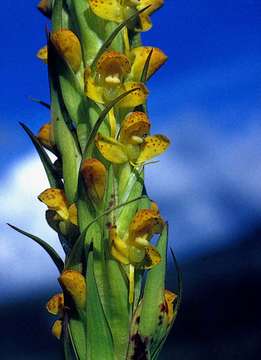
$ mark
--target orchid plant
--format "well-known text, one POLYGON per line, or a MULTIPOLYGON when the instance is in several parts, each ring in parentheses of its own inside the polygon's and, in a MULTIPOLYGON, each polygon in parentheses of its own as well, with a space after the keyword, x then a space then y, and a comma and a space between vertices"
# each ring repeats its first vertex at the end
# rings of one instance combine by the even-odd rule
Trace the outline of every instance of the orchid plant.
MULTIPOLYGON (((37 57, 47 64, 50 88, 50 105, 39 100, 50 112, 50 119, 35 136, 26 125, 22 124, 39 154, 50 184, 38 197, 45 207, 47 222, 56 233, 64 251, 64 256, 60 256, 47 242, 12 225, 14 229, 36 241, 50 256, 59 271, 60 293, 51 295, 46 307, 49 313, 56 317, 51 332, 63 345, 65 359, 92 360, 157 359, 176 317, 181 299, 180 280, 176 292, 167 290, 165 282, 167 266, 168 225, 161 215, 158 206, 147 194, 144 182, 144 168, 151 160, 165 152, 171 141, 163 134, 150 135, 151 123, 147 113, 148 79, 166 62, 167 56, 157 47, 143 46, 141 42, 141 33, 152 28, 151 15, 163 5, 163 0, 41 0, 37 7, 50 22, 46 30, 47 45, 38 50, 37 57)), ((178 275, 180 277, 175 258, 172 252, 178 275)))

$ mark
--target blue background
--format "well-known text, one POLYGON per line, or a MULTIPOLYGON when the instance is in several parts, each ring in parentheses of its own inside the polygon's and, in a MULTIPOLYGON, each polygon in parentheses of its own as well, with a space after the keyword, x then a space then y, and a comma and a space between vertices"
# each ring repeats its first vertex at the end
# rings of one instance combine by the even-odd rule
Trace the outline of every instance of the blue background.
MULTIPOLYGON (((184 273, 185 294, 181 313, 162 359, 258 359, 260 354, 260 321, 258 280, 261 272, 260 220, 261 216, 261 105, 261 71, 260 60, 261 4, 258 0, 196 1, 166 0, 164 8, 153 16, 154 28, 143 36, 144 44, 161 47, 168 55, 170 60, 150 81, 150 115, 155 133, 163 133, 171 137, 172 145, 157 165, 149 165, 146 170, 149 195, 159 203, 163 216, 170 222, 170 238, 184 273)), ((38 171, 38 162, 29 141, 17 123, 23 121, 35 132, 50 118, 46 110, 28 100, 28 95, 49 101, 46 67, 34 57, 38 48, 44 45, 46 20, 35 8, 37 1, 18 1, 1 3, 2 20, 0 24, 1 42, 0 72, 1 80, 0 130, 0 159, 1 163, 0 186, 1 212, 0 279, 2 315, 4 347, 3 359, 40 359, 50 356, 49 351, 57 358, 57 345, 49 333, 49 320, 43 309, 45 302, 57 287, 55 270, 43 260, 45 254, 35 245, 6 229, 4 222, 10 221, 34 230, 35 218, 27 197, 19 197, 19 193, 31 193, 36 198, 34 184, 43 182, 41 173, 31 174, 29 170, 33 165, 38 171), (17 185, 22 171, 24 176, 17 185)), ((38 204, 42 217, 39 222, 44 221, 44 209, 38 204)), ((173 280, 170 269, 170 289, 173 280)), ((39 233, 48 231, 39 227, 39 233)))

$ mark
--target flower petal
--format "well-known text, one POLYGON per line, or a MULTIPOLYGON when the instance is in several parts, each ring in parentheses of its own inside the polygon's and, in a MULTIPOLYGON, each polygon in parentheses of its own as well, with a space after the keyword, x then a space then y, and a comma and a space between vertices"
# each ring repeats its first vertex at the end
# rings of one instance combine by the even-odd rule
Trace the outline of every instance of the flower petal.
POLYGON ((165 136, 161 135, 156 135, 152 136, 149 136, 145 138, 143 143, 141 146, 141 151, 139 156, 136 162, 137 164, 142 163, 151 159, 161 154, 167 149, 170 144, 170 143, 169 139, 165 136))
POLYGON ((53 325, 52 328, 52 334, 59 340, 61 339, 62 331, 62 329, 63 325, 62 320, 56 320, 53 325))
POLYGON ((104 165, 98 160, 94 158, 92 159, 86 159, 83 163, 81 170, 87 190, 91 197, 95 200, 101 201, 103 199, 105 190, 106 182, 106 169, 104 165))
POLYGON ((145 248, 145 256, 143 261, 142 266, 144 269, 150 269, 155 266, 159 264, 161 260, 161 256, 157 249, 154 246, 150 245, 145 248))
POLYGON ((113 163, 118 164, 122 164, 128 161, 127 153, 126 152, 124 146, 117 141, 112 138, 104 136, 99 133, 97 137, 95 142, 97 147, 103 156, 108 160, 113 163))
POLYGON ((37 53, 36 55, 38 59, 42 60, 46 65, 48 61, 48 48, 47 46, 43 46, 45 47, 40 48, 37 53))
POLYGON ((130 262, 128 256, 128 247, 126 242, 120 239, 118 235, 115 227, 112 227, 109 232, 110 239, 111 243, 111 253, 114 258, 120 262, 126 265, 128 265, 130 262))
POLYGON ((143 139, 144 135, 148 135, 150 127, 150 122, 146 114, 142 112, 130 112, 124 119, 122 123, 120 134, 120 141, 123 143, 133 143, 137 144, 137 142, 133 141, 132 138, 133 136, 136 137, 143 139))
POLYGON ((86 302, 86 282, 84 276, 79 272, 75 270, 65 270, 58 279, 61 285, 64 289, 64 290, 68 292, 74 301, 75 305, 82 310, 85 306, 86 302))
POLYGON ((130 73, 131 69, 131 65, 129 60, 127 56, 122 53, 111 50, 112 51, 105 51, 101 56, 98 61, 96 66, 96 70, 97 72, 105 77, 113 74, 124 75, 130 73))
POLYGON ((159 212, 153 209, 140 209, 136 214, 132 220, 129 226, 129 240, 131 243, 135 243, 135 238, 142 237, 146 234, 149 238, 152 234, 157 234, 161 232, 163 228, 164 224, 164 222, 159 213, 159 212))
POLYGON ((54 142, 53 131, 52 123, 46 123, 48 124, 44 124, 40 129, 37 135, 37 137, 43 145, 44 145, 51 148, 54 146, 54 142))
POLYGON ((162 6, 164 2, 164 0, 141 0, 139 5, 137 6, 137 10, 140 10, 150 5, 150 7, 142 13, 140 15, 140 19, 141 31, 147 31, 151 29, 152 25, 150 18, 150 15, 162 6))
POLYGON ((55 210, 63 220, 68 220, 69 216, 67 199, 66 199, 64 191, 61 189, 53 188, 49 188, 42 192, 38 197, 38 199, 44 203, 46 205, 47 205, 50 210, 55 210))
POLYGON ((170 324, 173 318, 174 314, 174 303, 176 300, 178 296, 174 293, 166 289, 164 295, 166 306, 167 308, 168 324, 170 324))
POLYGON ((41 13, 49 18, 51 17, 51 7, 50 0, 40 0, 40 1, 37 6, 38 9, 41 13))
POLYGON ((135 89, 137 90, 135 91, 134 91, 122 99, 118 104, 119 107, 135 107, 137 106, 145 103, 148 95, 148 90, 145 86, 144 84, 137 82, 125 82, 123 86, 122 85, 121 93, 124 93, 130 90, 135 89))
POLYGON ((131 55, 133 58, 133 62, 132 67, 131 74, 130 76, 136 81, 140 81, 145 64, 148 57, 152 49, 153 51, 150 60, 147 78, 148 79, 166 62, 167 58, 167 57, 159 48, 153 47, 138 47, 133 49, 132 48, 131 55))
POLYGON ((92 10, 96 15, 106 20, 114 21, 117 22, 121 22, 124 20, 122 16, 122 12, 123 8, 120 4, 119 0, 109 0, 111 1, 105 0, 89 0, 89 3, 92 10))
POLYGON ((72 204, 71 204, 68 210, 69 214, 69 219, 71 223, 77 226, 78 224, 78 214, 77 207, 75 203, 74 203, 72 204))
POLYGON ((71 67, 76 73, 80 68, 81 63, 82 59, 82 55, 80 42, 78 38, 72 31, 66 29, 62 29, 51 33, 51 40, 57 50, 64 59, 71 67))
POLYGON ((49 313, 53 315, 60 315, 60 317, 63 313, 64 307, 64 297, 63 293, 59 293, 57 294, 56 294, 50 298, 46 305, 46 308, 49 313))
POLYGON ((105 102, 104 99, 104 89, 100 86, 96 85, 94 78, 90 75, 90 71, 89 68, 87 68, 84 73, 84 79, 85 91, 85 95, 89 98, 95 101, 95 102, 103 104, 105 102))

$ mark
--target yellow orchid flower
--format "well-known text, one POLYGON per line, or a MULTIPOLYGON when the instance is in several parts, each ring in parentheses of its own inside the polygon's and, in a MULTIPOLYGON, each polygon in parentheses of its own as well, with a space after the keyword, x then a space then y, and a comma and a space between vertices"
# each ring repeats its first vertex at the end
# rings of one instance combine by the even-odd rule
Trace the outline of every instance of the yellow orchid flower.
POLYGON ((110 229, 111 251, 112 256, 121 263, 125 265, 129 265, 129 302, 132 303, 134 298, 134 286, 135 280, 134 276, 135 268, 145 269, 149 269, 156 265, 161 261, 161 257, 157 249, 149 242, 153 235, 161 233, 164 225, 164 222, 160 215, 158 209, 157 211, 154 207, 150 209, 143 209, 138 211, 130 223, 128 230, 123 239, 121 239, 117 233, 117 230, 115 226, 110 229))
POLYGON ((129 162, 137 166, 163 153, 168 147, 170 143, 169 139, 162 135, 147 136, 150 128, 150 123, 146 114, 142 112, 133 112, 128 114, 123 121, 119 136, 119 140, 116 140, 110 137, 107 137, 99 133, 96 139, 96 146, 104 157, 111 162, 115 164, 122 164, 129 162))
POLYGON ((136 267, 148 269, 159 263, 161 258, 156 248, 149 242, 154 234, 158 234, 163 230, 164 222, 159 213, 159 212, 153 209, 141 209, 136 213, 129 226, 128 231, 124 239, 122 239, 118 236, 116 228, 112 227, 110 231, 111 247, 111 252, 114 257, 123 264, 127 265, 131 264, 136 267))
POLYGON ((127 75, 131 73, 131 64, 129 59, 125 54, 110 50, 103 53, 97 62, 95 71, 93 75, 89 67, 85 71, 85 90, 86 96, 98 103, 105 104, 111 101, 120 95, 130 90, 137 89, 123 99, 118 104, 119 107, 135 107, 139 105, 144 104, 147 98, 148 91, 144 84, 139 82, 126 80, 127 75))
POLYGON ((44 191, 38 196, 38 199, 46 205, 47 205, 49 210, 52 210, 56 212, 58 216, 59 220, 70 221, 72 224, 77 225, 77 208, 75 204, 73 204, 69 205, 65 196, 64 190, 60 189, 53 188, 49 188, 44 191))
POLYGON ((89 0, 89 3, 92 10, 96 15, 106 20, 114 21, 120 23, 129 18, 133 14, 137 11, 141 10, 149 6, 146 10, 139 14, 138 22, 136 30, 145 31, 149 30, 152 26, 150 15, 162 6, 164 2, 163 0, 112 0, 108 1, 100 0, 89 0))

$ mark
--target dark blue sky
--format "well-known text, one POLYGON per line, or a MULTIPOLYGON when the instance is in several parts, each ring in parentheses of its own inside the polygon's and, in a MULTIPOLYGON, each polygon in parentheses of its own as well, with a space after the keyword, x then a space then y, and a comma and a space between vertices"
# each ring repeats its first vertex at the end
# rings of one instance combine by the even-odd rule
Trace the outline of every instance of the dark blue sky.
MULTIPOLYGON (((150 103, 152 114, 160 116, 162 112, 170 118, 173 114, 185 111, 199 110, 205 114, 209 115, 208 120, 211 124, 228 130, 240 127, 248 120, 250 112, 255 108, 260 108, 260 61, 261 5, 258 0, 196 1, 166 0, 163 9, 154 15, 154 28, 143 36, 145 44, 160 46, 169 56, 169 62, 151 82, 151 96, 150 103)), ((18 145, 20 154, 29 149, 28 142, 17 125, 18 121, 26 122, 35 130, 49 118, 47 112, 26 100, 29 95, 48 100, 48 90, 46 69, 35 57, 36 50, 45 43, 44 31, 47 20, 35 10, 36 1, 27 1, 17 0, 14 7, 12 2, 3 2, 1 6, 2 18, 0 26, 2 38, 2 55, 0 59, 1 85, 0 125, 1 131, 1 160, 9 162, 17 153, 18 145)))
MULTIPOLYGON (((169 55, 169 62, 150 80, 149 87, 151 92, 149 101, 150 115, 154 132, 164 133, 171 138, 172 146, 157 165, 148 166, 147 179, 149 194, 159 203, 163 216, 170 221, 171 227, 170 237, 180 258, 236 242, 239 234, 260 220, 261 206, 261 153, 260 149, 261 127, 261 59, 261 3, 257 0, 198 1, 165 0, 165 6, 153 16, 154 28, 143 35, 144 43, 162 48, 169 55)), ((18 121, 24 122, 35 131, 50 118, 45 109, 27 100, 29 95, 47 101, 49 97, 46 68, 35 56, 38 49, 45 44, 45 28, 47 21, 36 9, 37 1, 18 0, 14 2, 4 1, 1 5, 2 18, 0 25, 2 55, 0 59, 1 93, 0 116, 0 160, 2 165, 0 179, 0 197, 5 206, 0 209, 0 216, 3 222, 9 221, 34 232, 49 236, 46 228, 41 228, 44 221, 44 210, 37 202, 36 197, 43 188, 39 164, 32 156, 34 152, 30 142, 19 126, 18 121)), ((45 279, 42 274, 32 276, 31 271, 39 261, 39 256, 43 256, 43 268, 47 266, 48 261, 41 252, 34 259, 29 243, 16 243, 17 237, 3 226, 0 236, 0 252, 3 264, 17 261, 21 248, 31 261, 31 267, 27 269, 28 284, 45 279), (11 242, 5 243, 10 238, 11 242)), ((24 267, 24 262, 16 262, 18 275, 24 267)), ((19 285, 23 288, 24 280, 21 276, 19 285)), ((14 276, 13 282, 18 285, 18 279, 14 276)), ((53 232, 48 239, 53 239, 53 232)))

